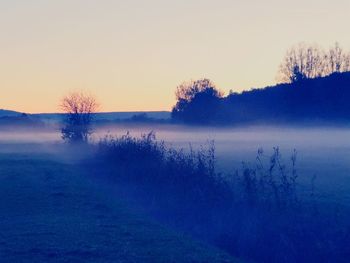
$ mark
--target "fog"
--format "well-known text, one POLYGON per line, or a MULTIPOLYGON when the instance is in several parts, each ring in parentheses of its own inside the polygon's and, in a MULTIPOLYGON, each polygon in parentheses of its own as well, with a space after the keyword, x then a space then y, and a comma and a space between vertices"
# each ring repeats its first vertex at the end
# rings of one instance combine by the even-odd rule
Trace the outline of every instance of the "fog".
MULTIPOLYGON (((172 147, 189 149, 189 145, 196 148, 201 145, 205 146, 207 142, 213 140, 215 144, 218 170, 224 173, 230 173, 242 167, 242 161, 254 165, 256 155, 259 148, 264 149, 264 155, 267 161, 274 147, 279 147, 286 165, 290 162, 290 157, 294 149, 298 151, 297 163, 299 182, 307 187, 311 184, 312 177, 316 176, 316 187, 326 198, 329 194, 338 199, 346 200, 350 199, 350 128, 322 127, 318 128, 294 127, 268 127, 260 126, 225 128, 204 128, 167 125, 151 126, 117 125, 113 126, 96 128, 92 140, 96 142, 107 134, 119 136, 125 134, 128 130, 132 135, 139 136, 143 133, 154 131, 158 140, 163 140, 172 147)), ((51 152, 59 146, 61 139, 58 129, 17 131, 13 130, 0 131, 0 152, 13 151, 36 151, 51 152)))
MULTIPOLYGON (((168 147, 188 149, 208 149, 214 140, 217 174, 207 165, 189 166, 185 164, 200 163, 196 157, 172 158, 162 159, 163 150, 149 151, 149 143, 142 141, 134 145, 124 140, 119 144, 113 144, 108 140, 100 150, 85 144, 69 145, 63 142, 58 129, 0 130, 0 167, 3 182, 2 186, 3 214, 14 214, 16 226, 9 220, 2 220, 4 238, 15 241, 7 247, 23 246, 30 256, 34 250, 26 249, 40 240, 46 247, 48 237, 60 251, 86 251, 86 246, 62 242, 68 235, 64 231, 73 229, 88 225, 88 235, 84 233, 82 241, 104 250, 113 235, 118 242, 127 234, 127 243, 134 232, 118 231, 120 226, 128 225, 129 219, 119 206, 123 206, 137 215, 151 220, 170 228, 174 233, 180 232, 222 249, 233 255, 262 262, 312 262, 319 258, 331 259, 337 262, 345 257, 340 253, 347 253, 349 241, 350 159, 350 128, 304 127, 277 127, 259 126, 227 128, 210 128, 168 125, 144 126, 130 124, 96 128, 91 140, 95 143, 105 136, 123 136, 129 131, 132 137, 154 131, 158 140, 163 140, 168 147), (297 149, 297 186, 292 179, 283 184, 284 175, 276 165, 271 177, 259 177, 254 170, 244 169, 242 162, 252 168, 256 167, 257 149, 263 149, 264 171, 268 170, 270 158, 274 147, 279 147, 283 161, 290 173, 292 152, 297 149), (23 239, 22 230, 17 225, 30 229, 31 234, 23 239), (46 227, 48 232, 57 229, 51 236, 42 235, 42 226, 46 227), (27 215, 38 221, 37 213, 42 214, 37 224, 32 224, 27 215), (228 177, 237 170, 241 171, 237 177, 228 177), (231 184, 226 184, 220 179, 231 178, 231 184), (310 191, 314 180, 316 191, 310 191), (100 228, 101 222, 109 228, 100 228), (251 188, 253 181, 257 183, 251 188), (18 240, 12 238, 18 236, 18 240)), ((154 238, 155 230, 146 231, 146 236, 154 238)), ((201 160, 213 161, 209 156, 201 160)), ((139 218, 133 225, 140 226, 139 218)), ((136 246, 131 244, 130 248, 133 252, 136 246)))

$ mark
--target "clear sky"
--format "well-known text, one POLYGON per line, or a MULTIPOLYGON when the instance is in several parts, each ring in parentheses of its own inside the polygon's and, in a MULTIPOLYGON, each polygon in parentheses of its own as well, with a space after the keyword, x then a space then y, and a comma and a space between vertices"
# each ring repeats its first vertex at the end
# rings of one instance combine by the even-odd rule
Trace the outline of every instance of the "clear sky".
POLYGON ((350 49, 350 0, 344 0, 263 0, 123 0, 0 0, 0 108, 12 109, 27 112, 58 112, 59 99, 66 93, 75 90, 86 91, 96 95, 104 111, 167 110, 175 103, 174 90, 182 81, 206 77, 214 81, 218 87, 227 93, 230 89, 237 91, 274 84, 278 66, 286 50, 292 45, 302 41, 320 44, 326 48, 337 41, 346 49, 350 49))

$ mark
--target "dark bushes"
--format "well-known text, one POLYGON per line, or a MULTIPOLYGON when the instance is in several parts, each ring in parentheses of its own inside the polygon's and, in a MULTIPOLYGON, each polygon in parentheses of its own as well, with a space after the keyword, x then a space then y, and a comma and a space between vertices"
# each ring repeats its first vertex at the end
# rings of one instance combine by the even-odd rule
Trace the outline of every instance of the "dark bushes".
POLYGON ((224 200, 223 195, 230 193, 228 184, 221 179, 219 175, 215 173, 215 167, 214 146, 197 151, 191 150, 187 152, 166 147, 164 143, 156 141, 154 133, 150 133, 141 136, 141 138, 136 138, 127 134, 118 138, 112 137, 107 137, 99 143, 99 158, 107 162, 106 166, 112 166, 118 170, 119 180, 130 183, 142 183, 142 188, 148 191, 148 198, 155 199, 166 200, 167 205, 171 198, 173 208, 183 209, 191 203, 196 202, 196 206, 208 206, 210 203, 219 205, 224 200))
POLYGON ((339 216, 331 216, 330 208, 320 209, 308 200, 301 199, 298 194, 296 163, 296 152, 293 153, 289 167, 283 164, 279 149, 275 148, 272 156, 268 158, 259 149, 255 165, 243 164, 242 169, 230 175, 222 175, 215 170, 215 150, 213 142, 209 142, 208 147, 195 150, 191 148, 187 151, 168 147, 162 142, 156 141, 154 133, 150 133, 137 138, 133 137, 129 134, 119 137, 107 137, 99 143, 95 162, 98 162, 98 172, 108 174, 117 182, 116 187, 134 186, 130 198, 161 221, 225 249, 234 255, 255 260, 259 262, 330 262, 346 262, 350 255, 346 244, 350 244, 349 224, 340 224, 339 216))

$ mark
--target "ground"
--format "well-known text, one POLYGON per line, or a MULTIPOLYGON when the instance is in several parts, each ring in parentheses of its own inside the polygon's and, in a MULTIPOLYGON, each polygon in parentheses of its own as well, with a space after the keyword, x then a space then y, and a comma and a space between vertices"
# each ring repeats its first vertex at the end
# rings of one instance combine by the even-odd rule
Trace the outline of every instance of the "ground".
POLYGON ((205 245, 182 234, 176 233, 129 209, 110 193, 103 190, 77 170, 76 165, 65 161, 57 160, 52 156, 26 153, 18 154, 0 153, 0 262, 158 262, 238 262, 220 250, 205 245))

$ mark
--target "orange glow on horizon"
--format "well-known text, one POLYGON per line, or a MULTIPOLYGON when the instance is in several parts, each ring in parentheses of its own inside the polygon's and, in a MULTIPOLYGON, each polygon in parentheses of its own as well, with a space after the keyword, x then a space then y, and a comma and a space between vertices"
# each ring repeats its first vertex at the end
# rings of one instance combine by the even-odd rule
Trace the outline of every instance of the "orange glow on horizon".
POLYGON ((59 111, 59 100, 69 91, 80 90, 87 91, 96 96, 101 104, 101 111, 147 111, 170 110, 175 102, 174 93, 177 85, 190 79, 209 78, 222 90, 227 94, 230 89, 237 92, 255 87, 262 87, 274 84, 278 66, 286 50, 292 45, 301 41, 318 43, 326 48, 337 41, 346 49, 350 49, 350 35, 344 34, 350 21, 348 14, 350 2, 346 0, 336 0, 331 3, 323 1, 308 1, 296 0, 292 2, 275 0, 259 1, 204 0, 182 1, 145 0, 135 1, 48 1, 26 1, 14 0, 0 3, 0 29, 2 33, 0 37, 0 108, 32 113, 59 111))

